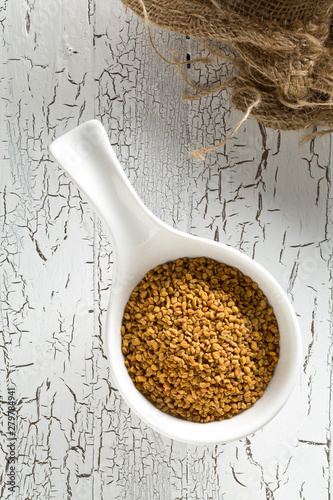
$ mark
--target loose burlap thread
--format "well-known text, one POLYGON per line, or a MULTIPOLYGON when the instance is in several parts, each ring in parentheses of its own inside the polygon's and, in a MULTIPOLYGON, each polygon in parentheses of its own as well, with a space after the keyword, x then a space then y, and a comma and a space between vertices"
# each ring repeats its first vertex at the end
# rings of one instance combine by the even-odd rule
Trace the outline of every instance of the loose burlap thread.
POLYGON ((162 28, 200 39, 226 42, 239 53, 238 73, 233 81, 232 100, 234 106, 248 115, 250 111, 259 123, 270 128, 282 130, 305 129, 312 126, 328 126, 331 133, 333 125, 333 36, 331 28, 333 17, 333 0, 122 0, 124 4, 140 16, 162 28))

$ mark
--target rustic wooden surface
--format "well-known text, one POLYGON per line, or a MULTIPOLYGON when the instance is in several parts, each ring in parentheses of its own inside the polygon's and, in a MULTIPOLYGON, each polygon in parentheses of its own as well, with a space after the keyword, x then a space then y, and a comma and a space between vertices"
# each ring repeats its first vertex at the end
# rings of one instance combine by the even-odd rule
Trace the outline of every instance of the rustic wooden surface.
MULTIPOLYGON (((262 128, 251 118, 224 148, 207 156, 205 163, 192 161, 189 154, 194 148, 216 143, 229 133, 242 115, 230 106, 230 94, 227 90, 196 101, 182 102, 181 93, 189 89, 175 68, 163 62, 153 51, 143 22, 124 9, 119 0, 41 1, 2 0, 0 5, 1 57, 0 89, 1 115, 1 307, 0 393, 1 401, 0 428, 1 498, 37 499, 196 500, 330 500, 332 493, 332 211, 331 136, 326 136, 299 146, 300 133, 282 133, 262 128), (232 245, 264 265, 279 281, 293 302, 302 329, 304 362, 298 385, 281 413, 262 430, 237 442, 210 447, 183 444, 161 437, 141 422, 128 408, 111 382, 102 339, 105 314, 112 278, 113 251, 98 219, 70 181, 48 155, 47 146, 55 137, 94 116, 102 121, 129 178, 146 205, 164 221, 180 229, 232 245), (12 494, 6 485, 7 427, 7 384, 17 387, 16 494, 12 494)), ((153 36, 159 48, 168 58, 175 49, 181 58, 207 53, 197 41, 153 29, 153 36)), ((185 69, 187 77, 197 84, 213 86, 231 77, 232 67, 215 58, 212 65, 197 64, 185 69)))

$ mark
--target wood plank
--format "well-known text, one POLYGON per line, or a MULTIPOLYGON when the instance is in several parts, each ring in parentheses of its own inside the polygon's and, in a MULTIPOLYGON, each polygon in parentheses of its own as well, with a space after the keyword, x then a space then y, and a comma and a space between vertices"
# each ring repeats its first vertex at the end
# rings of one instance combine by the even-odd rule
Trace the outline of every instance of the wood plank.
MULTIPOLYGON (((206 156, 205 163, 192 160, 192 149, 217 143, 231 131, 242 115, 232 108, 228 89, 194 101, 181 101, 182 92, 190 90, 174 66, 164 63, 152 49, 144 23, 125 10, 120 1, 55 2, 50 6, 39 1, 23 3, 16 0, 2 3, 0 12, 3 37, 0 86, 1 106, 1 301, 0 400, 6 401, 8 382, 17 386, 17 498, 40 498, 180 500, 242 500, 329 499, 332 492, 332 458, 331 437, 332 395, 332 152, 330 135, 299 145, 301 132, 283 133, 262 128, 251 118, 223 148, 206 156), (158 435, 139 420, 129 409, 112 383, 103 346, 103 330, 112 280, 113 254, 107 235, 86 201, 48 155, 47 145, 63 132, 95 116, 103 122, 128 177, 147 206, 165 222, 180 229, 234 246, 265 266, 277 278, 292 300, 302 328, 304 364, 300 379, 287 405, 271 423, 255 434, 237 442, 215 446, 185 445, 158 435)), ((160 51, 169 58, 176 49, 179 58, 208 54, 200 42, 153 28, 153 37, 160 51)), ((231 77, 232 65, 214 57, 211 65, 197 63, 185 69, 187 79, 199 85, 212 86, 231 77)), ((5 405, 0 405, 1 440, 0 461, 5 465, 7 415, 5 405)), ((12 498, 1 469, 0 498, 12 498)))

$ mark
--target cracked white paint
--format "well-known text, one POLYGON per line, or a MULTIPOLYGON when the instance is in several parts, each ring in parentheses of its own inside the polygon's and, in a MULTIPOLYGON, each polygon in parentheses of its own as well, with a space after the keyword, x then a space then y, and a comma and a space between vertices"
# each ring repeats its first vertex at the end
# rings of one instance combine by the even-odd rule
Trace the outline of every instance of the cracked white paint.
MULTIPOLYGON (((219 142, 239 120, 240 114, 232 109, 227 90, 195 101, 182 101, 179 96, 188 89, 175 68, 162 62, 152 49, 143 22, 133 17, 118 0, 56 2, 5 0, 0 4, 1 56, 0 90, 1 106, 1 313, 2 331, 0 343, 0 464, 6 464, 6 390, 8 382, 15 384, 17 397, 17 499, 211 500, 330 500, 332 490, 332 209, 331 136, 326 136, 299 146, 300 133, 282 133, 262 128, 251 118, 228 144, 199 164, 191 160, 189 154, 194 148, 219 142), (101 337, 112 276, 112 249, 101 226, 89 206, 47 153, 47 145, 63 132, 94 116, 102 121, 129 178, 144 202, 157 216, 177 228, 232 245, 264 265, 277 278, 293 302, 302 329, 304 362, 298 385, 282 412, 262 430, 238 442, 209 447, 180 444, 156 434, 133 415, 111 383, 101 337)), ((206 53, 199 42, 155 29, 152 34, 161 51, 169 57, 176 48, 181 58, 206 53)), ((209 67, 197 64, 186 69, 187 77, 196 83, 213 85, 231 76, 233 68, 219 60, 209 67)), ((0 498, 12 498, 6 486, 4 466, 1 470, 0 498)))

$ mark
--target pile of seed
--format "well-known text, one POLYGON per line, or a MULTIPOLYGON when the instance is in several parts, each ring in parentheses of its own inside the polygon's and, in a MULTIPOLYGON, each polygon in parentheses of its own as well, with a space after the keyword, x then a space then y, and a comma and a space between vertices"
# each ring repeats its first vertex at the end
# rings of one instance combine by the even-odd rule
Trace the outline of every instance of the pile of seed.
POLYGON ((276 318, 265 296, 256 283, 237 269, 205 257, 197 258, 183 258, 160 265, 148 272, 133 291, 125 309, 122 326, 122 349, 127 369, 137 389, 159 409, 176 417, 198 422, 207 422, 229 418, 253 405, 261 396, 271 378, 279 357, 279 335, 276 318))

